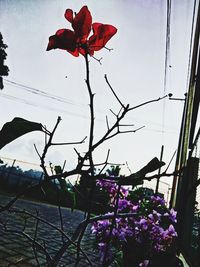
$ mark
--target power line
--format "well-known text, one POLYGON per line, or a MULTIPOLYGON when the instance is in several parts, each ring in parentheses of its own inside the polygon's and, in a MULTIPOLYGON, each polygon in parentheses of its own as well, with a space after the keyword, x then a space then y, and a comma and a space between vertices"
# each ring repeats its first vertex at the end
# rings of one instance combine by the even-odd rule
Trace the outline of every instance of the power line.
MULTIPOLYGON (((29 165, 39 167, 41 170, 41 167, 39 163, 37 164, 38 163, 29 162, 31 161, 20 160, 12 158, 1 156, 0 155, 0 159, 2 159, 8 161, 13 161, 11 162, 15 161, 15 162, 29 165)), ((45 167, 48 169, 50 169, 50 167, 48 166, 45 167)))
MULTIPOLYGON (((165 55, 164 72, 164 80, 163 91, 163 95, 166 95, 167 86, 168 70, 171 65, 170 64, 170 36, 171 26, 170 28, 171 22, 171 0, 167 0, 167 17, 166 30, 165 51, 165 55)), ((164 99, 163 103, 162 120, 162 130, 164 133, 165 123, 165 105, 166 103, 164 99)))
POLYGON ((170 66, 170 34, 171 28, 170 30, 171 20, 171 0, 167 0, 167 17, 166 34, 166 39, 165 56, 165 61, 164 78, 164 95, 166 94, 167 80, 168 69, 170 66))
POLYGON ((76 106, 86 106, 85 104, 77 103, 75 103, 67 99, 66 98, 51 94, 39 89, 26 85, 25 85, 21 83, 12 81, 13 80, 3 79, 7 85, 10 85, 15 87, 19 87, 23 90, 27 91, 33 94, 37 95, 51 99, 52 99, 59 102, 65 103, 76 106))
MULTIPOLYGON (((79 114, 67 111, 63 109, 53 108, 48 106, 42 105, 37 104, 26 100, 22 98, 17 97, 5 94, 5 93, 0 92, 0 96, 9 100, 20 103, 35 107, 36 108, 40 108, 48 110, 52 112, 59 112, 72 116, 84 118, 89 120, 89 118, 90 117, 79 114)), ((151 131, 161 133, 163 133, 163 130, 148 128, 148 127, 143 130, 147 131, 151 131)), ((164 133, 173 133, 173 131, 166 131, 165 129, 164 133)), ((102 122, 105 120, 100 119, 96 119, 96 121, 102 122)), ((159 126, 160 126, 160 124, 156 124, 159 126)), ((153 124, 155 124, 154 122, 153 124)))
MULTIPOLYGON (((20 87, 22 89, 30 93, 35 94, 40 96, 45 97, 64 103, 70 104, 76 106, 81 106, 88 107, 86 106, 88 105, 79 103, 74 103, 65 98, 57 96, 57 95, 50 94, 44 91, 31 86, 25 85, 24 84, 20 82, 16 82, 12 80, 4 79, 5 83, 8 85, 16 87, 20 87)), ((67 111, 63 109, 53 108, 48 106, 42 105, 37 104, 21 98, 1 93, 1 95, 2 97, 10 100, 28 105, 35 107, 37 107, 52 111, 61 112, 70 115, 83 118, 85 119, 89 119, 89 117, 85 116, 75 113, 67 111)), ((149 129, 147 130, 152 131, 164 133, 164 132, 167 133, 168 132, 163 130, 165 129, 162 129, 162 131, 153 129, 149 129)), ((101 119, 96 119, 99 121, 104 121, 101 119)))
POLYGON ((40 164, 37 164, 32 162, 21 160, 11 158, 7 157, 0 156, 1 159, 10 161, 14 161, 15 159, 15 161, 20 163, 32 165, 40 167, 40 164))
POLYGON ((67 111, 63 109, 60 109, 47 106, 43 105, 41 105, 28 101, 24 99, 9 95, 5 94, 1 92, 0 93, 1 97, 17 102, 32 106, 41 108, 54 112, 56 111, 57 112, 65 113, 65 114, 73 116, 80 117, 85 119, 89 119, 89 117, 79 114, 67 111))

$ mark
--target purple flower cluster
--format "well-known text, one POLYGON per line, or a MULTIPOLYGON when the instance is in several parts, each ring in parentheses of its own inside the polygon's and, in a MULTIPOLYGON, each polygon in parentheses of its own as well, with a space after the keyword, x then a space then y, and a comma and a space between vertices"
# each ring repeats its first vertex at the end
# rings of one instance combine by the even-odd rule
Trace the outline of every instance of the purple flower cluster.
MULTIPOLYGON (((119 249, 122 249, 123 245, 131 239, 135 240, 139 245, 145 244, 147 248, 149 258, 152 254, 166 251, 170 248, 177 235, 176 231, 173 225, 176 221, 176 211, 167 209, 164 199, 158 196, 153 196, 150 198, 143 198, 138 200, 137 203, 130 200, 129 196, 129 192, 127 188, 121 187, 118 201, 117 214, 127 213, 131 215, 126 217, 116 217, 115 220, 114 226, 111 232, 112 218, 95 222, 92 224, 92 233, 96 235, 96 239, 102 256, 104 252, 111 233, 111 239, 110 245, 119 249)), ((114 207, 116 204, 116 197, 118 188, 117 184, 104 180, 97 181, 97 185, 107 191, 110 196, 110 204, 111 212, 107 214, 114 215, 114 207)), ((147 255, 145 253, 144 257, 139 266, 148 266, 149 262, 147 255)))
MULTIPOLYGON (((115 182, 109 181, 105 179, 100 179, 102 180, 97 180, 96 184, 100 187, 108 192, 111 197, 115 197, 116 196, 118 187, 117 186, 115 182)), ((127 197, 129 193, 129 190, 125 187, 122 186, 120 189, 120 193, 122 197, 127 197)))

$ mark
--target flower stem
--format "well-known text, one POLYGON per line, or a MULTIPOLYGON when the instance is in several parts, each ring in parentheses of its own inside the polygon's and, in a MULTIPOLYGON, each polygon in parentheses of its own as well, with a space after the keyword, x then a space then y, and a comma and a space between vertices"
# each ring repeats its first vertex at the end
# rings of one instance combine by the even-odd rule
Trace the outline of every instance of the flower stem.
POLYGON ((87 52, 85 56, 86 68, 86 83, 89 95, 90 104, 89 102, 90 110, 90 132, 89 141, 88 156, 90 163, 91 165, 91 162, 93 166, 92 153, 93 140, 94 130, 94 119, 95 121, 94 114, 94 94, 92 92, 90 83, 89 66, 88 55, 87 52))
MULTIPOLYGON (((88 91, 90 104, 89 102, 90 110, 90 128, 89 141, 89 145, 88 150, 84 158, 84 159, 89 160, 90 170, 91 176, 93 179, 94 175, 94 165, 92 153, 93 151, 93 146, 94 126, 94 94, 92 93, 91 84, 90 86, 89 66, 88 56, 87 52, 85 56, 86 70, 86 83, 88 91)), ((80 249, 81 241, 83 237, 85 231, 91 216, 92 202, 92 200, 95 188, 95 183, 94 183, 89 193, 88 201, 87 206, 87 214, 86 219, 77 241, 77 257, 75 265, 75 267, 77 267, 79 262, 80 256, 80 249)))

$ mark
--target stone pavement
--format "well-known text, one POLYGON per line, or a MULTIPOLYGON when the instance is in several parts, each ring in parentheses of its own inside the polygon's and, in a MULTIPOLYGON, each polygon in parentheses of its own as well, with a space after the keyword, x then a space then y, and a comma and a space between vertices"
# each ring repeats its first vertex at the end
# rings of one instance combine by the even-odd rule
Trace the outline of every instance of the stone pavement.
MULTIPOLYGON (((37 252, 38 263, 36 260, 31 243, 27 238, 21 235, 22 230, 33 238, 34 237, 36 226, 36 220, 30 217, 25 218, 25 216, 16 213, 2 212, 0 215, 0 222, 7 223, 8 232, 5 232, 4 227, 0 224, 0 267, 35 267, 33 266, 43 267, 47 266, 44 254, 37 252)), ((28 211, 35 214, 36 210, 39 212, 39 216, 59 227, 60 223, 58 208, 54 206, 20 199, 15 203, 14 207, 27 210, 28 211)), ((62 243, 61 237, 57 230, 41 222, 38 224, 37 237, 37 241, 46 246, 46 248, 51 256, 55 255, 62 243)), ((75 228, 83 218, 83 212, 77 211, 70 212, 72 211, 66 208, 62 208, 64 231, 70 236, 75 228)), ((98 252, 93 250, 93 237, 90 232, 90 229, 87 229, 82 242, 82 248, 86 253, 95 267, 99 267, 98 260, 98 252)), ((64 255, 58 266, 66 266, 71 267, 75 265, 76 257, 76 248, 71 245, 67 250, 64 255)), ((91 266, 83 257, 81 253, 81 259, 78 266, 83 267, 91 266)), ((0 205, 6 204, 11 198, 1 195, 0 196, 0 205)))

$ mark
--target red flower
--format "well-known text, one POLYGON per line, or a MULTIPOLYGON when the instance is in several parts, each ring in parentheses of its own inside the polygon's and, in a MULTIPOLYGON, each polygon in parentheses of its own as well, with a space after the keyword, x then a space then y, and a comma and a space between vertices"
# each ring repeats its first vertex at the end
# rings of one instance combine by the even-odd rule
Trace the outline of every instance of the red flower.
POLYGON ((55 35, 49 37, 49 42, 47 47, 47 51, 53 49, 57 48, 65 50, 72 54, 73 56, 78 57, 80 52, 84 57, 86 54, 93 55, 95 51, 102 49, 110 39, 118 30, 113 26, 99 23, 92 23, 92 17, 90 12, 87 7, 88 6, 83 6, 79 12, 73 16, 73 12, 70 8, 65 11, 65 17, 71 24, 74 31, 67 29, 61 29, 57 31, 55 35), (92 27, 93 33, 89 38, 89 36, 92 27))

